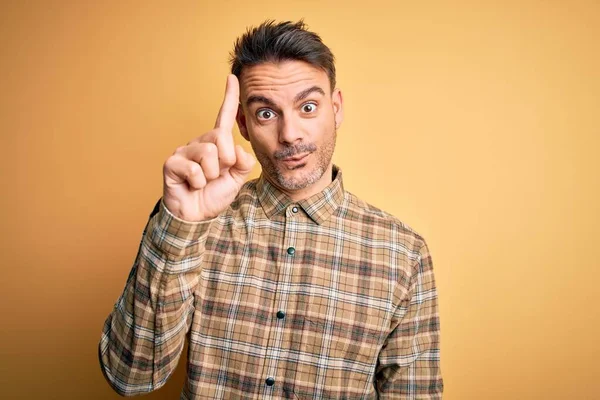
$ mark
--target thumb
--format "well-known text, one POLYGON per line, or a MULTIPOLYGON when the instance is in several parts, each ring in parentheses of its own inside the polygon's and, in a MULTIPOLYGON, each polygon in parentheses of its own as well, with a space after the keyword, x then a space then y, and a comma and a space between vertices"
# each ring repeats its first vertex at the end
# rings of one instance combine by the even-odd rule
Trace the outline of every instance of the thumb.
POLYGON ((255 158, 249 153, 245 151, 241 145, 236 145, 235 148, 236 158, 236 162, 230 169, 230 173, 235 177, 241 180, 245 180, 246 176, 251 172, 256 162, 255 158))

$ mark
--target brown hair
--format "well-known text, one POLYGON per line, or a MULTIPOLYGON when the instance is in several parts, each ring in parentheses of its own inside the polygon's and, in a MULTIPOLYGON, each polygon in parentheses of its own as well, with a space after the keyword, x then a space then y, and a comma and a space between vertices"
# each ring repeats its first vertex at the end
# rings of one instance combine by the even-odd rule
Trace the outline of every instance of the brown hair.
POLYGON ((336 74, 333 55, 331 51, 322 41, 319 35, 308 30, 302 19, 295 23, 289 21, 278 23, 272 20, 264 22, 257 27, 251 28, 235 41, 234 49, 230 56, 231 72, 239 78, 244 67, 251 66, 267 62, 277 62, 291 60, 303 61, 323 70, 328 74, 332 92, 335 87, 336 79, 336 74))

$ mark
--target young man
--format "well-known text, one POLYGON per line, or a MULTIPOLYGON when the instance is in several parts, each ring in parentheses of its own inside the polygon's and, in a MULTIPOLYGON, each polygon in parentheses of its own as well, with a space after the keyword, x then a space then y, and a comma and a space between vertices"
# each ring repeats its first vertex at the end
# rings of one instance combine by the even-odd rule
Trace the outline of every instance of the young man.
POLYGON ((305 29, 303 24, 267 22, 239 37, 232 55, 232 75, 228 76, 225 97, 214 129, 178 149, 164 164, 164 189, 144 231, 140 248, 124 291, 105 324, 99 348, 101 367, 110 385, 122 395, 135 395, 162 387, 177 365, 187 335, 189 342, 187 377, 182 394, 183 399, 385 399, 440 399, 444 387, 440 371, 438 303, 431 259, 424 239, 394 217, 363 202, 343 188, 341 169, 332 164, 337 129, 343 120, 342 92, 335 86, 334 56, 317 35, 305 29), (243 137, 250 142, 263 171, 259 179, 245 182, 256 160, 233 142, 232 131, 236 120, 243 137))

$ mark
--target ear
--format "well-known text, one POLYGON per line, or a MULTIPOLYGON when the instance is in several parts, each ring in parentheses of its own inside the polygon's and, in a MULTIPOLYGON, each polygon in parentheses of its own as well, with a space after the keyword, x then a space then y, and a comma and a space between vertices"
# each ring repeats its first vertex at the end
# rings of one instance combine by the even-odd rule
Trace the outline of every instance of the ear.
POLYGON ((332 94, 332 101, 334 114, 335 126, 337 130, 340 126, 343 121, 344 114, 343 109, 343 98, 342 93, 340 88, 335 88, 332 94))
POLYGON ((242 104, 238 105, 238 109, 236 117, 236 119, 241 135, 248 141, 249 141, 249 137, 247 128, 246 119, 244 112, 242 108, 242 104))

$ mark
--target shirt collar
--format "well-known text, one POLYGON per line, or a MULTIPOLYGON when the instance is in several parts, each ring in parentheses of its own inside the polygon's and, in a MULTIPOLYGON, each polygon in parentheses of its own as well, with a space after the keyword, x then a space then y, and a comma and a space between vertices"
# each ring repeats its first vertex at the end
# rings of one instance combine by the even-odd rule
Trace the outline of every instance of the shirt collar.
MULTIPOLYGON (((342 176, 342 170, 337 166, 333 164, 333 181, 322 191, 313 195, 307 199, 301 200, 295 203, 305 211, 310 218, 320 225, 328 219, 342 203, 344 196, 344 192, 342 176)), ((258 197, 261 205, 267 217, 270 219, 279 214, 284 213, 286 208, 294 202, 285 194, 271 183, 261 174, 256 186, 258 197)))

